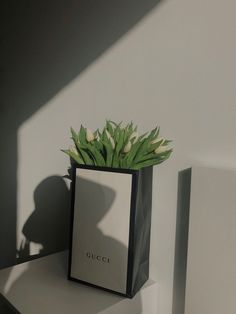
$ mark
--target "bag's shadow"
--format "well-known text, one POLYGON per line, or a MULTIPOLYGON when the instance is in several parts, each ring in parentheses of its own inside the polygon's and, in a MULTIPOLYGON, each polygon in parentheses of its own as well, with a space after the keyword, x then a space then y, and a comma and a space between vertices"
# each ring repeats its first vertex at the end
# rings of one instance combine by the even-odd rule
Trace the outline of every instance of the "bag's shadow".
POLYGON ((68 248, 69 236, 70 201, 69 192, 68 188, 64 180, 59 176, 51 176, 42 181, 36 188, 34 192, 34 196, 35 208, 23 226, 22 233, 26 239, 22 243, 20 248, 17 253, 17 262, 23 262, 30 259, 47 255, 57 251, 61 251, 68 248), (30 244, 33 243, 40 244, 41 250, 35 255, 31 254, 30 249, 30 244))

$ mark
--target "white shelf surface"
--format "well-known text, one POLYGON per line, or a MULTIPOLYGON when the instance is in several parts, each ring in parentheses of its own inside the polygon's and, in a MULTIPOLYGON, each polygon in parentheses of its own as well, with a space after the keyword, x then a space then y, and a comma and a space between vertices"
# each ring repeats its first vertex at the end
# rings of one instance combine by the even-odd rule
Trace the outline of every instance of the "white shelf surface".
POLYGON ((148 281, 137 295, 132 299, 127 299, 108 292, 73 282, 67 280, 67 252, 62 252, 18 265, 0 271, 0 292, 23 314, 84 314, 116 314, 120 313, 125 314, 157 314, 157 283, 151 280, 148 281))

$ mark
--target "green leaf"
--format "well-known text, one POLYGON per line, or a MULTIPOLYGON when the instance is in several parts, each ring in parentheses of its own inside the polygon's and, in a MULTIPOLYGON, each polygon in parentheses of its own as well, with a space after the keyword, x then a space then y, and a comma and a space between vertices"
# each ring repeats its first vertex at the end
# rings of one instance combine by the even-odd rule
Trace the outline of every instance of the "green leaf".
POLYGON ((98 150, 90 144, 88 145, 88 149, 93 157, 94 160, 96 165, 99 166, 105 166, 105 161, 102 155, 99 151, 100 150, 98 150))
POLYGON ((104 131, 103 138, 101 141, 105 148, 106 152, 106 166, 110 167, 112 165, 113 153, 114 153, 111 142, 110 141, 108 138, 106 133, 104 131))
POLYGON ((155 128, 150 132, 149 139, 152 140, 156 137, 156 135, 158 128, 157 127, 155 128))
POLYGON ((114 136, 114 131, 112 126, 109 120, 107 120, 106 123, 106 128, 112 137, 114 136))
POLYGON ((143 155, 136 159, 135 160, 134 164, 137 163, 143 162, 143 161, 151 159, 156 159, 158 157, 155 153, 151 152, 151 153, 143 155))
POLYGON ((125 157, 126 163, 127 163, 127 167, 130 167, 139 149, 142 144, 142 141, 138 140, 137 142, 132 145, 130 152, 129 151, 125 157))
POLYGON ((125 131, 124 129, 121 129, 118 140, 115 150, 115 152, 117 156, 118 158, 119 156, 119 155, 124 145, 124 141, 125 131))
POLYGON ((85 164, 88 165, 94 165, 94 161, 93 160, 89 155, 84 149, 80 149, 80 153, 83 159, 85 164))
POLYGON ((86 145, 87 144, 86 135, 86 130, 81 124, 79 135, 79 140, 82 145, 86 145))
POLYGON ((71 127, 70 129, 72 137, 73 140, 77 142, 78 140, 78 136, 74 129, 71 127))
POLYGON ((119 161, 119 164, 120 168, 127 169, 127 164, 126 160, 121 158, 119 161))
POLYGON ((171 153, 172 153, 172 149, 169 150, 163 153, 158 155, 156 154, 151 154, 154 156, 148 159, 144 160, 140 161, 142 162, 135 163, 132 165, 132 169, 140 169, 144 167, 155 165, 159 164, 163 162, 170 157, 171 153))
POLYGON ((119 160, 117 155, 115 154, 113 155, 112 164, 113 169, 114 168, 118 168, 119 166, 119 160))
POLYGON ((138 149, 135 157, 134 158, 135 163, 144 153, 146 153, 150 145, 149 138, 144 139, 141 143, 141 144, 138 149))
MULTIPOLYGON (((152 151, 151 146, 152 145, 151 142, 157 133, 158 132, 158 128, 157 127, 151 131, 147 137, 142 140, 141 144, 138 148, 136 152, 136 154, 133 159, 135 163, 136 162, 137 162, 143 158, 143 156, 151 151, 152 151)), ((143 139, 143 136, 142 137, 143 139)))
POLYGON ((148 160, 140 163, 135 164, 132 168, 132 169, 137 170, 138 170, 145 167, 156 165, 162 163, 160 162, 164 162, 160 160, 148 160))
POLYGON ((142 141, 144 138, 149 132, 147 132, 145 133, 138 138, 139 141, 142 141))
POLYGON ((73 141, 75 146, 77 147, 78 141, 79 141, 79 137, 77 133, 76 133, 72 127, 70 129, 72 137, 71 137, 73 141))
POLYGON ((157 154, 156 155, 160 158, 165 158, 165 159, 169 158, 169 157, 173 150, 172 148, 168 149, 167 151, 157 154))
POLYGON ((113 124, 116 128, 121 126, 122 122, 122 121, 119 123, 115 123, 114 121, 110 120, 108 121, 113 124))
POLYGON ((79 164, 84 164, 84 162, 80 156, 69 150, 63 150, 61 151, 65 153, 69 156, 79 164))
POLYGON ((94 134, 94 137, 96 140, 99 134, 99 129, 98 129, 96 130, 95 130, 93 134, 94 134))
POLYGON ((117 126, 114 131, 113 138, 115 142, 116 145, 120 136, 121 131, 120 126, 117 126))
POLYGON ((100 141, 96 140, 93 142, 94 147, 102 153, 103 151, 103 145, 100 141))
POLYGON ((133 127, 132 125, 128 125, 125 129, 123 143, 123 147, 129 142, 131 134, 133 133, 133 127))

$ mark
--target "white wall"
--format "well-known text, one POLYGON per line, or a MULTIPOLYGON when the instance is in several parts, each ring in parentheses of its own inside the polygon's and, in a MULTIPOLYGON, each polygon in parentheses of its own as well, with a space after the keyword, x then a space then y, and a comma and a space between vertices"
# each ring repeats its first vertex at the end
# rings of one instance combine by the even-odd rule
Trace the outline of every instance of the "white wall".
POLYGON ((151 277, 159 282, 159 314, 171 314, 172 296, 177 190, 177 176, 180 169, 199 163, 215 166, 236 167, 235 125, 236 113, 236 60, 236 21, 235 17, 236 3, 231 0, 222 1, 218 0, 167 0, 161 2, 133 28, 115 43, 69 84, 62 89, 39 110, 21 125, 18 131, 18 226, 18 239, 23 225, 34 206, 32 195, 37 184, 46 177, 56 174, 62 175, 66 173, 68 160, 58 149, 69 146, 69 127, 79 128, 81 123, 92 128, 103 126, 105 118, 128 121, 132 120, 139 125, 140 133, 160 124, 163 135, 173 139, 175 150, 172 158, 164 164, 155 168, 153 194, 153 214, 151 260, 151 277))

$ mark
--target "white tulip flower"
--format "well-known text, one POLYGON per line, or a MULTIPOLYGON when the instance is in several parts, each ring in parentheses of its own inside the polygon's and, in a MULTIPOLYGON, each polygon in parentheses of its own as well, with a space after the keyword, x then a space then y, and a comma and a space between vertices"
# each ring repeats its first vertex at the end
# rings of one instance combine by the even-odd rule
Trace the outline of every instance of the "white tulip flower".
POLYGON ((133 132, 130 137, 130 140, 134 138, 136 139, 132 142, 134 143, 138 140, 138 136, 139 137, 137 132, 133 132))
POLYGON ((113 138, 111 137, 110 136, 110 141, 113 149, 115 149, 115 143, 113 138))
POLYGON ((131 144, 130 140, 125 146, 123 150, 124 153, 128 153, 131 149, 132 144, 131 144))
POLYGON ((167 146, 159 146, 155 151, 156 154, 159 154, 164 153, 170 150, 170 149, 172 149, 167 146))
POLYGON ((95 138, 93 133, 90 129, 86 128, 86 138, 88 142, 90 142, 94 140, 95 138))
POLYGON ((107 137, 110 141, 113 149, 115 148, 115 144, 114 140, 109 132, 110 131, 105 130, 107 137))
POLYGON ((107 129, 105 131, 108 139, 112 138, 111 137, 111 135, 107 129))
POLYGON ((163 141, 164 143, 164 139, 162 136, 161 138, 157 137, 156 139, 151 142, 151 144, 155 144, 159 142, 161 142, 161 144, 159 145, 161 145, 163 141))

